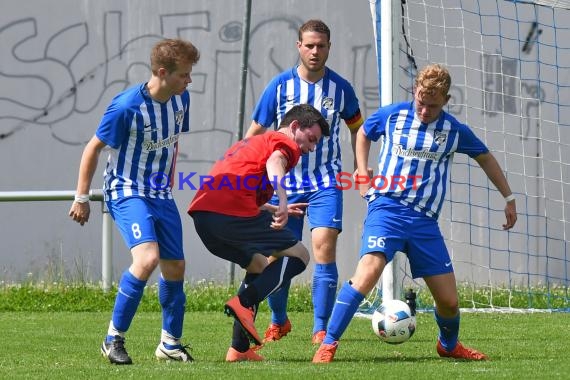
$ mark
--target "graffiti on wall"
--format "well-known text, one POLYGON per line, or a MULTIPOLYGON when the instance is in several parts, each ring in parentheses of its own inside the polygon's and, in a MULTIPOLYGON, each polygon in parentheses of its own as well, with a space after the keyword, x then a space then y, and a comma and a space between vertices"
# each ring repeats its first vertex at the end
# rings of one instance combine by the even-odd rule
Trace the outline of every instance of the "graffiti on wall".
MULTIPOLYGON (((153 44, 161 38, 175 36, 196 41, 203 57, 192 73, 191 91, 193 106, 201 111, 193 119, 193 133, 199 134, 215 132, 221 134, 227 146, 236 138, 236 114, 238 106, 241 51, 243 28, 241 21, 223 20, 215 24, 210 10, 158 15, 159 31, 154 34, 141 34, 125 38, 125 14, 121 11, 107 11, 102 14, 102 32, 97 35, 93 20, 66 20, 67 24, 43 39, 43 44, 36 38, 44 32, 38 29, 38 20, 34 18, 17 19, 0 26, 0 38, 3 58, 0 62, 0 77, 4 85, 0 89, 0 144, 31 125, 48 128, 54 140, 64 145, 83 145, 91 137, 102 114, 114 95, 130 86, 147 79, 150 75, 148 53, 153 44)), ((277 73, 297 63, 296 41, 298 28, 304 20, 295 16, 277 16, 261 20, 251 27, 245 124, 257 98, 270 78, 277 73)), ((376 69, 372 43, 345 47, 352 55, 352 81, 362 104, 363 111, 376 109, 378 102, 376 82, 366 78, 367 73, 374 73, 376 69)), ((183 154, 181 160, 190 159, 183 154)))

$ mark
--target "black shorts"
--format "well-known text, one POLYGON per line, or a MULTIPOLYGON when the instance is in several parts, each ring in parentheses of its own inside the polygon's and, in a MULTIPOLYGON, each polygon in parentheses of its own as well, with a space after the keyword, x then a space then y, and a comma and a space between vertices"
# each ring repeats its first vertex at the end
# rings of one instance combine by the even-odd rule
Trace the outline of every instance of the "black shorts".
POLYGON ((297 244, 298 240, 290 230, 286 228, 275 230, 270 227, 272 220, 272 214, 264 210, 256 217, 238 217, 203 211, 198 211, 190 214, 194 220, 195 228, 200 238, 208 250, 216 256, 237 264, 244 269, 251 263, 253 255, 258 253, 267 257, 277 252, 285 250, 297 244))

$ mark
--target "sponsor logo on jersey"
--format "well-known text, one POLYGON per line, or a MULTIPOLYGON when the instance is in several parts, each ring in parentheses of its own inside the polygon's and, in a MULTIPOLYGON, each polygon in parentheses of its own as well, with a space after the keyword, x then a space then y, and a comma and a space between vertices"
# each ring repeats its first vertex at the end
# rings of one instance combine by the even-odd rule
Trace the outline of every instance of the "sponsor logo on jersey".
POLYGON ((174 144, 178 141, 179 137, 178 133, 177 135, 173 135, 169 137, 166 139, 158 140, 160 141, 155 142, 148 140, 143 141, 142 146, 143 150, 148 152, 151 151, 155 151, 174 144))
POLYGON ((434 140, 436 144, 441 145, 445 143, 447 139, 447 133, 435 131, 435 135, 434 140))
POLYGON ((330 111, 331 110, 333 110, 334 106, 334 102, 332 98, 328 97, 324 97, 322 101, 322 107, 330 111))
POLYGON ((184 110, 180 110, 176 111, 174 116, 175 118, 175 123, 179 126, 181 126, 183 122, 184 118, 184 110))
POLYGON ((437 160, 441 157, 441 153, 437 152, 431 152, 427 149, 423 150, 416 150, 410 148, 406 149, 401 145, 394 145, 392 151, 393 154, 402 157, 407 157, 420 159, 427 160, 437 160))

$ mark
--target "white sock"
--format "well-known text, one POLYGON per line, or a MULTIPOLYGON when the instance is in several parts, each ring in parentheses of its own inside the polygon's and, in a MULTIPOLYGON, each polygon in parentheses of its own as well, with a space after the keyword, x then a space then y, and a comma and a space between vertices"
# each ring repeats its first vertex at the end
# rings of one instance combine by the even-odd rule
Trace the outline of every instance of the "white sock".
POLYGON ((125 333, 118 330, 115 327, 112 320, 111 320, 108 329, 108 331, 107 335, 112 336, 116 336, 116 335, 120 336, 124 338, 125 334, 125 333))
POLYGON ((161 335, 161 341, 164 343, 171 345, 180 345, 180 339, 174 337, 166 331, 164 330, 162 330, 161 335))

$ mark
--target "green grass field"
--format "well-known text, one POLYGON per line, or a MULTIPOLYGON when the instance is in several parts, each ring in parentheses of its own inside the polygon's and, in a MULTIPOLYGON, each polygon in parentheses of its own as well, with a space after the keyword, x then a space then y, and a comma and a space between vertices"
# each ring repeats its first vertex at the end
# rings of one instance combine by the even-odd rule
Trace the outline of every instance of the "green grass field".
MULTIPOLYGON (((132 366, 117 366, 109 364, 99 353, 99 346, 104 336, 110 315, 110 311, 104 312, 0 312, 0 323, 3 327, 3 343, 0 347, 0 378, 7 379, 189 379, 287 379, 296 378, 359 379, 364 378, 435 379, 543 378, 556 379, 568 378, 570 371, 567 348, 570 337, 568 330, 570 316, 566 314, 484 314, 463 313, 461 339, 488 354, 492 360, 485 362, 463 362, 439 358, 435 351, 436 328, 431 313, 418 314, 418 328, 411 340, 401 345, 390 345, 380 342, 372 332, 369 319, 355 318, 342 339, 334 362, 327 365, 313 365, 311 361, 315 349, 310 342, 312 315, 306 312, 292 312, 293 331, 281 341, 268 344, 260 351, 267 361, 256 363, 225 363, 224 359, 230 340, 231 320, 221 312, 187 312, 184 337, 191 345, 195 363, 171 363, 159 362, 153 357, 160 331, 160 312, 144 312, 137 314, 127 337, 127 347, 134 362, 132 366)), ((269 314, 263 311, 258 317, 258 327, 261 332, 269 320, 269 314)))

